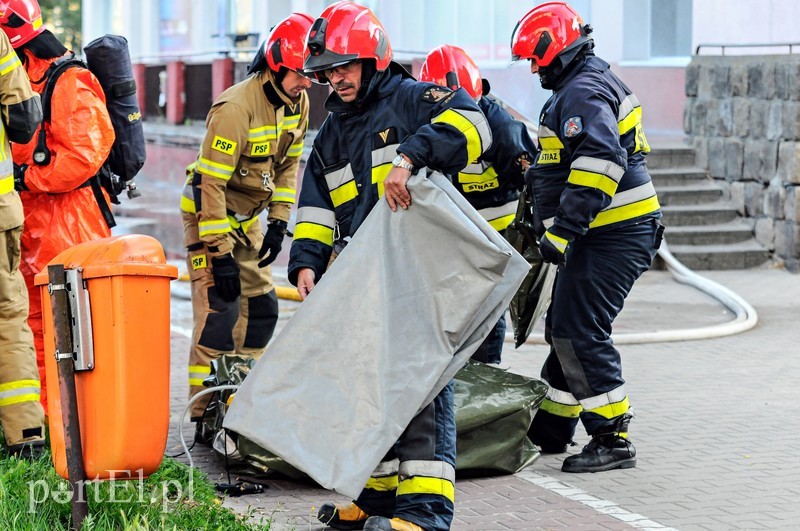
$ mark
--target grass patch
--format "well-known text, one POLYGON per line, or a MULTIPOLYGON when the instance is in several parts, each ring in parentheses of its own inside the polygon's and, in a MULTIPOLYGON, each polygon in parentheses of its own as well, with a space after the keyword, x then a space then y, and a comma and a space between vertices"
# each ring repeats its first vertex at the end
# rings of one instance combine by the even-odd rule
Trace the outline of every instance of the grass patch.
MULTIPOLYGON (((160 468, 147 479, 89 482, 86 487, 89 515, 83 524, 83 531, 118 530, 142 530, 159 529, 180 531, 189 530, 253 531, 269 529, 269 521, 262 521, 258 524, 247 523, 246 516, 239 515, 222 506, 213 486, 202 473, 170 458, 165 458, 160 468)), ((40 459, 31 461, 0 455, 0 529, 7 531, 35 531, 70 530, 71 510, 69 483, 56 474, 48 451, 40 459)))

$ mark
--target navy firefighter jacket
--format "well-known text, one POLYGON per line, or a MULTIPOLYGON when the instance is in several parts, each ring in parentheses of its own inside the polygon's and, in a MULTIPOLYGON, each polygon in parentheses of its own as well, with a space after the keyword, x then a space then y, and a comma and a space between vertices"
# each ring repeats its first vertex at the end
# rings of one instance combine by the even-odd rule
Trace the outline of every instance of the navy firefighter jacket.
POLYGON ((637 223, 644 219, 661 217, 659 202, 646 166, 645 156, 650 150, 642 128, 641 104, 628 87, 611 72, 609 64, 592 55, 585 58, 584 63, 560 81, 553 94, 545 104, 540 117, 539 136, 540 151, 534 164, 527 172, 526 179, 533 193, 536 210, 534 219, 537 232, 540 236, 546 230, 570 241, 589 232, 606 230, 612 227, 637 223))
POLYGON ((524 183, 524 172, 533 160, 536 149, 525 125, 521 122, 516 120, 504 109, 494 101, 484 96, 478 101, 478 105, 485 115, 492 134, 492 145, 478 160, 470 163, 453 179, 454 184, 474 208, 498 231, 505 229, 513 220, 516 213, 518 199, 524 183))
POLYGON ((491 133, 484 116, 472 98, 462 89, 455 91, 433 84, 415 81, 400 65, 392 62, 386 71, 376 73, 369 82, 363 101, 344 103, 334 91, 325 104, 330 113, 317 134, 304 174, 298 204, 297 219, 288 267, 289 279, 295 285, 300 268, 311 268, 319 280, 328 265, 334 240, 353 235, 385 191, 382 184, 392 167, 391 161, 400 153, 406 155, 417 169, 425 167, 447 174, 456 174, 470 162, 476 160, 491 144, 491 133))

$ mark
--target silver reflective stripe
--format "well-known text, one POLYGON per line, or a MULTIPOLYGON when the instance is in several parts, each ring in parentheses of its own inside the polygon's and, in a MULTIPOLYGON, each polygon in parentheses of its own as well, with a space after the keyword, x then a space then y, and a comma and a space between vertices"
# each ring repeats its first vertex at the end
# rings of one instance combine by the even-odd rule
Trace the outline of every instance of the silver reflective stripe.
POLYGON ((4 176, 13 175, 13 161, 10 157, 0 162, 0 175, 4 176))
POLYGON ((354 176, 350 164, 347 164, 344 168, 334 171, 325 175, 325 179, 329 190, 334 190, 343 184, 354 179, 354 176))
POLYGON ((192 186, 189 182, 184 187, 182 193, 183 197, 184 197, 189 200, 194 201, 194 198, 192 186))
POLYGON ((554 217, 551 217, 544 220, 543 219, 543 224, 546 229, 548 229, 554 225, 554 217))
POLYGON ((298 209, 296 219, 296 223, 309 222, 328 227, 333 229, 335 224, 335 213, 332 211, 327 209, 316 207, 310 207, 306 206, 298 209))
POLYGON ((621 121, 632 112, 635 108, 640 106, 640 103, 637 97, 633 94, 626 97, 621 103, 619 108, 618 117, 617 116, 618 122, 621 121))
POLYGON ((478 211, 479 213, 485 220, 490 221, 512 214, 516 214, 518 202, 519 201, 515 200, 500 206, 496 207, 485 208, 478 211))
POLYGON ((580 400, 580 404, 587 410, 591 410, 611 404, 621 402, 627 395, 623 384, 615 389, 606 393, 585 399, 580 400))
POLYGON ((375 469, 370 476, 375 478, 382 477, 393 476, 398 474, 399 459, 392 459, 394 460, 381 462, 375 469))
POLYGON ((480 111, 471 111, 459 109, 451 109, 454 111, 462 115, 470 121, 475 127, 480 137, 481 143, 481 154, 491 146, 492 139, 492 135, 484 114, 480 111))
POLYGON ((622 167, 610 161, 590 157, 582 156, 574 160, 571 165, 571 170, 583 170, 604 175, 619 183, 625 171, 622 167))
POLYGON ((411 477, 420 476, 445 479, 455 484, 455 468, 451 465, 442 461, 434 461, 412 460, 403 462, 399 465, 399 480, 403 481, 411 477))
POLYGON ((376 149, 372 151, 372 168, 386 163, 390 163, 397 155, 396 147, 400 144, 395 144, 389 145, 376 149))
POLYGON ((616 193, 613 198, 611 204, 602 211, 605 211, 646 199, 657 194, 651 181, 640 186, 631 189, 616 193))
POLYGON ((491 163, 484 161, 480 161, 482 162, 468 164, 460 173, 479 175, 482 175, 491 165, 491 163))
POLYGON ((1 392, 0 393, 0 404, 14 397, 17 397, 23 395, 40 395, 40 385, 29 385, 31 386, 20 387, 1 392))
POLYGON ((569 392, 561 391, 550 387, 547 392, 546 396, 550 401, 561 404, 568 405, 580 405, 579 401, 569 392))

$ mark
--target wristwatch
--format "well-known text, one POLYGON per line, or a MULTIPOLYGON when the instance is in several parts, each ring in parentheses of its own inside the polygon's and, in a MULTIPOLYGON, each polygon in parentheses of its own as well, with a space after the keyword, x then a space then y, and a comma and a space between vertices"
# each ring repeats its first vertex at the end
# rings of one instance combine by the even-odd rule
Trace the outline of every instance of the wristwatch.
POLYGON ((413 172, 415 168, 410 162, 407 162, 403 155, 399 154, 393 159, 392 164, 393 166, 402 168, 407 170, 413 172))

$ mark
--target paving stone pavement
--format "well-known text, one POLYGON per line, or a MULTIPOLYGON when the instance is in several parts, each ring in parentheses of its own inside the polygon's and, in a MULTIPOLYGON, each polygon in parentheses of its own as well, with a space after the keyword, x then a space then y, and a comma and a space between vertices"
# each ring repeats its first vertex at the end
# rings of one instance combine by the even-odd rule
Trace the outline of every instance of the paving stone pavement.
MULTIPOLYGON (((454 530, 647 529, 713 530, 726 529, 796 529, 800 524, 800 478, 796 438, 800 430, 800 415, 793 414, 793 405, 800 403, 798 309, 800 298, 800 277, 779 269, 763 268, 754 270, 703 272, 704 277, 727 287, 747 300, 758 313, 759 323, 750 331, 721 338, 661 343, 619 345, 629 394, 636 416, 631 425, 631 437, 639 454, 637 468, 593 474, 569 474, 559 471, 564 456, 544 456, 517 475, 457 480, 454 530)), ((635 287, 615 326, 616 333, 688 329, 726 323, 733 314, 714 300, 692 288, 675 282, 667 271, 655 270, 646 273, 635 287)), ((271 518, 273 531, 325 529, 315 518, 317 507, 328 500, 347 502, 343 496, 304 484, 273 480, 262 494, 227 499, 223 504, 256 520, 271 518)), ((174 282, 172 302, 172 414, 167 455, 181 451, 176 429, 187 398, 186 368, 191 312, 186 282, 174 282)), ((507 343, 502 357, 509 370, 535 377, 548 351, 544 345, 527 344, 517 350, 507 343)), ((222 460, 203 447, 192 450, 193 463, 215 481, 227 481, 222 460)), ((299 303, 282 300, 280 328, 299 303)), ((572 454, 589 440, 580 426, 572 454)), ((184 429, 191 438, 188 420, 184 429)))

